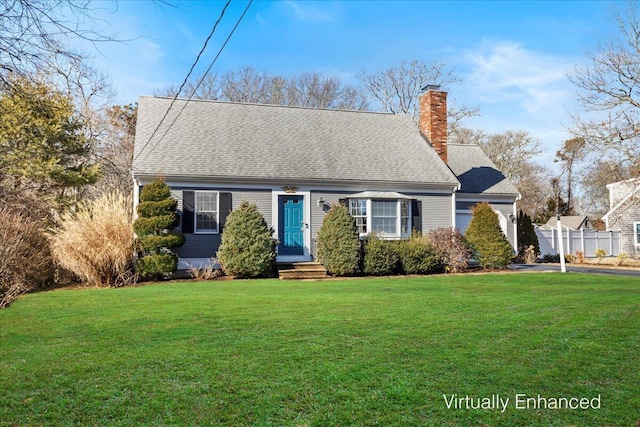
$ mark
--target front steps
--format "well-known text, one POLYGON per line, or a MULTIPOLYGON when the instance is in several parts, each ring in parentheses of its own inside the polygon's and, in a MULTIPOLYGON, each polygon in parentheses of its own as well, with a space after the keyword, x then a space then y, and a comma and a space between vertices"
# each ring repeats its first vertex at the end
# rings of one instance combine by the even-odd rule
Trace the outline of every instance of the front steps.
POLYGON ((320 263, 314 262, 298 262, 294 263, 278 263, 279 277, 281 280, 304 279, 315 279, 315 280, 328 278, 325 268, 320 263))

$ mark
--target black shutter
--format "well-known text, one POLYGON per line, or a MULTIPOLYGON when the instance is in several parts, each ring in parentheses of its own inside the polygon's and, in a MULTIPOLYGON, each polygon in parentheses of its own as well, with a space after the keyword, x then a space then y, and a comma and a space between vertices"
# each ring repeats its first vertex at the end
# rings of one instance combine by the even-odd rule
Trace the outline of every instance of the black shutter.
POLYGON ((219 232, 222 233, 226 224, 226 220, 228 215, 232 209, 232 194, 227 192, 221 192, 219 195, 220 208, 219 211, 219 232))
POLYGON ((194 191, 183 191, 182 206, 182 233, 194 233, 194 222, 195 200, 194 191))
POLYGON ((343 206, 348 207, 348 199, 342 198, 340 199, 339 200, 339 204, 343 206))
POLYGON ((421 216, 422 208, 422 201, 414 199, 413 198, 411 202, 412 220, 412 228, 416 231, 422 233, 422 214, 421 216))

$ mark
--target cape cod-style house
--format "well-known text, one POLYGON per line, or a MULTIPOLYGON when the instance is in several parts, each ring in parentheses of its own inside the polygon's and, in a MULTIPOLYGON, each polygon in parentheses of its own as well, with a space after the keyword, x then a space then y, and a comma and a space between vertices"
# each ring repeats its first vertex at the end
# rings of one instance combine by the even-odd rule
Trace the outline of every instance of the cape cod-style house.
POLYGON ((255 203, 278 238, 278 262, 313 260, 315 251, 315 239, 325 214, 332 203, 342 202, 347 205, 362 235, 373 232, 382 237, 393 239, 409 237, 413 229, 424 232, 437 227, 459 227, 463 232, 470 220, 470 207, 481 201, 490 202, 499 216, 503 230, 509 241, 516 247, 515 203, 520 194, 476 145, 447 145, 446 93, 437 87, 427 87, 420 100, 421 112, 419 127, 408 116, 374 112, 351 111, 180 99, 142 96, 139 101, 133 166, 134 200, 138 199, 140 188, 162 175, 177 199, 181 218, 180 230, 185 236, 185 244, 176 250, 182 267, 215 257, 223 234, 227 215, 244 200, 255 203))

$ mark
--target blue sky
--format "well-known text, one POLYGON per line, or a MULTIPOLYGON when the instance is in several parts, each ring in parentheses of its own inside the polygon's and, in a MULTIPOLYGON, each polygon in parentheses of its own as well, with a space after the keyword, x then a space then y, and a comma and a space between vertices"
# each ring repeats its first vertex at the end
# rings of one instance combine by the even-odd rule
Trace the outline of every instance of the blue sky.
MULTIPOLYGON (((372 72, 384 69, 401 60, 420 59, 427 62, 446 61, 463 81, 448 88, 451 103, 479 107, 481 116, 464 122, 466 126, 492 132, 523 129, 540 139, 547 153, 539 159, 543 164, 552 161, 556 149, 569 135, 564 128, 571 123, 567 112, 576 110, 575 92, 565 75, 586 59, 586 53, 610 36, 611 24, 608 15, 612 2, 590 1, 494 1, 484 2, 448 1, 262 1, 256 0, 214 67, 219 73, 245 66, 285 75, 306 71, 317 71, 338 76, 348 83, 358 83, 355 76, 362 71, 372 72)), ((139 95, 149 95, 162 88, 181 83, 225 3, 217 1, 175 1, 169 6, 147 1, 120 1, 115 6, 111 3, 94 3, 105 7, 99 12, 107 31, 129 42, 98 45, 101 53, 95 58, 96 66, 109 75, 118 94, 116 101, 120 103, 134 102, 139 95)), ((206 69, 247 4, 247 0, 233 0, 200 62, 196 75, 206 69)))

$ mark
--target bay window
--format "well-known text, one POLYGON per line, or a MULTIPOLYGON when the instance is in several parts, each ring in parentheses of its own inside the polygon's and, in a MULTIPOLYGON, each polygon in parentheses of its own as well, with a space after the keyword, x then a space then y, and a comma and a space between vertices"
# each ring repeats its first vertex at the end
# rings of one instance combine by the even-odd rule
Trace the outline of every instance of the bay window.
POLYGON ((374 199, 350 198, 348 206, 350 214, 354 218, 359 234, 363 236, 370 233, 374 233, 382 238, 402 238, 411 236, 411 201, 407 199, 374 199))

